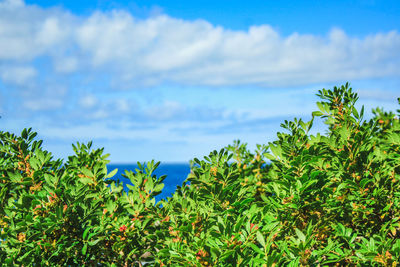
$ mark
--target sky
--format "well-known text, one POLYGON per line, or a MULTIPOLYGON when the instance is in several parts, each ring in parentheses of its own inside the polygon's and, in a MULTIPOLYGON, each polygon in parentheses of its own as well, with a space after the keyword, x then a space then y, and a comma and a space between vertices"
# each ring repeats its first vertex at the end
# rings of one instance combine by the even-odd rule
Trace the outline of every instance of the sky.
MULTIPOLYGON (((19 134, 24 128, 32 127, 44 141, 43 146, 58 158, 65 158, 73 153, 71 143, 93 141, 95 147, 104 147, 112 163, 134 163, 138 161, 187 162, 195 157, 202 158, 214 149, 218 150, 238 139, 249 144, 249 148, 275 140, 282 122, 296 117, 309 120, 318 100, 315 94, 322 88, 331 88, 348 82, 359 95, 359 106, 364 105, 369 117, 372 108, 381 107, 391 112, 398 109, 397 98, 400 94, 400 4, 397 0, 299 1, 173 1, 104 1, 44 1, 0 0, 0 130, 19 134)), ((324 130, 323 125, 316 123, 316 130, 324 130)))

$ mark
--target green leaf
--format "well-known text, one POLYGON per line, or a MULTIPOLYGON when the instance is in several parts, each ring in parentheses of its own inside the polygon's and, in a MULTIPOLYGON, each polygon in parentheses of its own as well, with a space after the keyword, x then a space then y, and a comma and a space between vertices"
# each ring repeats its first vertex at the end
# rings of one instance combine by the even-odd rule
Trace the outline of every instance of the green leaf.
POLYGON ((230 250, 228 251, 227 251, 221 255, 220 260, 222 262, 228 258, 233 254, 236 252, 234 250, 230 250))
POLYGON ((373 183, 373 180, 368 178, 363 178, 360 182, 360 186, 363 188, 365 188, 365 186, 369 183, 373 183))
POLYGON ((35 132, 31 133, 28 140, 30 141, 34 139, 37 135, 37 134, 38 133, 35 132))
POLYGON ((34 170, 36 170, 40 169, 40 163, 38 159, 34 157, 31 157, 29 160, 29 162, 31 166, 31 168, 32 166, 34 170))
POLYGON ((319 117, 323 115, 324 114, 320 111, 314 111, 313 113, 312 111, 312 116, 314 116, 319 117))
POLYGON ((274 155, 267 153, 262 154, 268 159, 271 160, 276 160, 276 157, 274 155))
POLYGON ((233 203, 232 206, 236 207, 240 207, 247 206, 245 205, 255 200, 254 198, 249 198, 242 200, 243 201, 233 203))
POLYGON ((364 105, 362 105, 360 114, 360 118, 363 118, 364 116, 364 105))
POLYGON ((271 143, 269 143, 269 147, 272 153, 277 157, 283 158, 282 157, 282 153, 281 153, 282 151, 281 147, 278 145, 276 146, 271 143))
POLYGON ((259 254, 261 255, 265 255, 265 252, 261 250, 258 246, 253 243, 250 243, 250 247, 259 254))
POLYGON ((60 205, 59 204, 56 208, 56 215, 58 219, 62 219, 63 215, 63 207, 60 205))
POLYGON ((85 177, 81 177, 80 179, 79 177, 79 181, 84 184, 88 184, 93 183, 93 180, 89 178, 85 177))
POLYGON ((54 187, 56 180, 57 180, 55 176, 54 178, 54 176, 47 173, 46 173, 43 175, 45 180, 47 184, 52 186, 54 187))
POLYGON ((82 249, 82 254, 85 255, 86 255, 88 244, 89 243, 85 243, 82 249))
POLYGON ((33 253, 33 250, 28 250, 23 256, 19 258, 19 261, 25 261, 23 260, 29 256, 29 255, 33 253))
POLYGON ((114 176, 118 171, 118 168, 115 169, 108 174, 105 178, 110 178, 114 176))
POLYGON ((306 238, 304 234, 299 229, 295 228, 295 231, 299 239, 303 242, 305 242, 306 238))
POLYGON ((242 217, 238 220, 237 221, 234 227, 235 232, 239 232, 240 229, 243 224, 244 220, 246 217, 242 217))
POLYGON ((280 196, 280 192, 281 192, 277 183, 272 183, 272 186, 276 195, 279 196, 280 196))
POLYGON ((21 136, 23 139, 27 139, 28 135, 27 133, 27 129, 25 128, 24 128, 21 134, 21 136))
POLYGON ((214 258, 218 258, 221 253, 221 252, 218 248, 212 247, 210 248, 211 256, 214 258))
POLYGON ((265 241, 264 237, 260 231, 257 231, 256 234, 257 241, 264 247, 265 247, 265 241))
POLYGON ((157 193, 155 192, 161 192, 164 187, 164 184, 159 184, 155 186, 153 190, 153 192, 157 193))
POLYGON ((81 170, 83 174, 89 177, 94 177, 94 174, 88 169, 84 167, 81 169, 81 170))
POLYGON ((16 183, 21 183, 22 181, 22 175, 18 172, 13 172, 7 171, 7 175, 9 176, 11 182, 16 183))
POLYGON ((332 117, 330 117, 326 119, 324 123, 328 125, 331 125, 335 123, 335 119, 332 117))
POLYGON ((103 239, 99 239, 92 241, 88 242, 89 246, 94 246, 95 245, 103 239))
POLYGON ((360 116, 356 108, 353 106, 352 109, 352 113, 356 119, 360 119, 360 116))
POLYGON ((302 188, 301 191, 302 192, 304 191, 310 187, 318 182, 318 180, 316 179, 312 180, 311 180, 305 183, 302 188))
POLYGON ((344 182, 345 183, 341 183, 337 188, 337 192, 341 192, 339 191, 343 188, 345 188, 349 186, 348 184, 344 182))
POLYGON ((318 102, 316 103, 321 112, 326 112, 326 111, 322 102, 318 102))
POLYGON ((300 192, 301 190, 302 192, 302 188, 303 186, 300 180, 298 178, 296 181, 296 190, 300 192))
POLYGON ((84 232, 82 237, 84 241, 85 239, 86 241, 86 237, 89 232, 91 228, 90 226, 87 226, 84 232))
POLYGON ((7 186, 3 186, 3 187, 0 192, 0 203, 1 203, 3 202, 6 195, 7 190, 8 192, 8 188, 7 186))

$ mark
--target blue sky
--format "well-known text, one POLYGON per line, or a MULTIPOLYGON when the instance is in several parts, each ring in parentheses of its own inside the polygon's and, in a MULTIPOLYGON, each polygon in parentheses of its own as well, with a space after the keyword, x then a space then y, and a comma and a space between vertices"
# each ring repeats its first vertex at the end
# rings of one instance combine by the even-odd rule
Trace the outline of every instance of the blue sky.
POLYGON ((114 163, 145 161, 154 159, 166 162, 186 162, 195 157, 201 157, 238 139, 248 143, 251 149, 257 144, 274 140, 281 121, 295 117, 309 119, 312 111, 316 109, 316 91, 349 82, 360 95, 360 102, 368 109, 379 106, 391 111, 398 108, 396 98, 400 96, 400 4, 396 1, 181 1, 40 1, 0 0, 0 129, 17 133, 26 127, 32 127, 44 141, 44 146, 57 157, 65 157, 72 153, 71 143, 93 140, 96 147, 104 147, 114 163))

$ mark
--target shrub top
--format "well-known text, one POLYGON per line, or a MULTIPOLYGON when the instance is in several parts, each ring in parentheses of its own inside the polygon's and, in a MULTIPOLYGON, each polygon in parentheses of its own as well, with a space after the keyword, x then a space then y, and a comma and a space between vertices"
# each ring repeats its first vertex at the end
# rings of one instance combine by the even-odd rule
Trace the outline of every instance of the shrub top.
POLYGON ((159 163, 151 162, 139 166, 135 172, 126 171, 124 175, 132 184, 126 194, 121 183, 112 179, 117 170, 107 171, 107 158, 102 149, 92 150, 91 143, 73 145, 74 154, 65 162, 53 159, 51 153, 41 148, 42 141, 35 140, 36 133, 29 129, 24 129, 20 136, 0 131, 0 261, 9 265, 99 265, 124 266, 149 264, 159 266, 273 266, 277 265, 304 266, 336 263, 340 265, 398 265, 400 257, 400 189, 400 123, 395 114, 378 109, 373 110, 374 118, 364 120, 364 108, 356 110, 357 95, 347 84, 330 90, 323 89, 318 92, 320 100, 310 122, 297 119, 280 124, 285 132, 277 132, 277 140, 265 145, 258 145, 254 152, 248 150, 245 144, 237 141, 218 152, 214 151, 202 159, 193 159, 191 173, 183 184, 177 188, 173 196, 156 204, 154 197, 162 191, 164 176, 158 177, 153 174, 159 163), (314 119, 322 119, 329 127, 325 134, 310 135, 314 119))

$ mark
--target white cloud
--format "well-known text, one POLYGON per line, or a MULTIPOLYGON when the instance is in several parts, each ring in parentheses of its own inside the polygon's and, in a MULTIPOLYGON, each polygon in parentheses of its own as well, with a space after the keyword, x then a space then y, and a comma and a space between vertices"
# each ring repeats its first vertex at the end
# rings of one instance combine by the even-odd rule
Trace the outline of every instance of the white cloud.
POLYGON ((96 105, 98 101, 96 97, 96 96, 89 94, 91 95, 86 95, 80 98, 79 102, 80 106, 86 109, 88 108, 92 108, 96 105))
POLYGON ((62 40, 65 35, 65 33, 64 29, 61 29, 60 22, 58 18, 54 17, 47 17, 43 22, 39 30, 38 30, 36 38, 37 38, 37 43, 44 46, 50 46, 55 45, 60 41, 62 40))
POLYGON ((37 111, 52 110, 60 108, 63 104, 64 103, 63 99, 59 98, 42 98, 38 99, 27 99, 24 103, 24 107, 32 111, 37 111))
POLYGON ((162 104, 151 108, 148 108, 145 112, 148 117, 153 120, 166 120, 170 119, 175 118, 181 114, 186 112, 186 110, 184 106, 183 107, 180 103, 173 101, 166 101, 162 104))
POLYGON ((190 21, 173 18, 162 14, 139 20, 123 10, 115 10, 111 12, 96 12, 87 17, 78 17, 60 9, 44 9, 34 6, 26 5, 21 1, 0 1, 0 62, 5 64, 23 61, 29 63, 41 57, 49 57, 54 65, 54 74, 73 73, 83 69, 89 74, 95 76, 105 72, 110 75, 116 86, 131 87, 155 85, 167 82, 188 85, 214 85, 218 86, 248 84, 267 86, 288 86, 312 83, 399 76, 400 72, 400 34, 395 31, 384 33, 375 33, 362 38, 351 37, 339 29, 333 29, 325 36, 308 35, 295 33, 286 37, 282 36, 273 28, 267 25, 254 26, 245 31, 234 31, 214 26, 203 20, 190 21))
POLYGON ((34 118, 36 113, 34 112, 47 111, 55 111, 60 110, 65 106, 67 93, 68 91, 66 87, 62 85, 52 84, 42 84, 39 88, 35 85, 30 85, 29 87, 23 86, 24 90, 22 90, 18 96, 20 98, 19 102, 23 104, 21 105, 23 108, 17 109, 21 112, 26 111, 29 113, 28 117, 34 118))
POLYGON ((74 57, 63 57, 61 58, 55 58, 54 61, 55 71, 61 73, 72 73, 78 69, 78 59, 74 57))
POLYGON ((128 14, 115 12, 110 14, 97 13, 91 16, 79 29, 80 37, 77 43, 90 54, 88 60, 95 66, 109 65, 124 75, 129 74, 132 81, 153 81, 153 83, 172 82, 195 85, 222 85, 257 84, 269 86, 280 85, 293 85, 340 80, 370 78, 399 75, 400 55, 400 36, 396 31, 368 36, 362 39, 352 38, 339 29, 333 29, 327 37, 294 34, 283 39, 273 28, 266 25, 251 27, 247 32, 231 31, 216 27, 204 21, 185 21, 172 18, 164 15, 144 20, 136 20, 128 14))
POLYGON ((0 2, 0 8, 4 8, 11 9, 16 7, 20 7, 24 5, 24 1, 22 0, 6 0, 2 2, 0 2))
POLYGON ((118 112, 126 113, 130 111, 132 107, 131 108, 131 104, 127 101, 129 100, 123 99, 117 99, 115 105, 116 103, 116 108, 118 112))
POLYGON ((62 106, 63 105, 63 101, 60 99, 41 99, 39 100, 26 100, 24 104, 25 107, 33 111, 49 110, 56 109, 62 106))
POLYGON ((37 72, 33 67, 27 66, 5 66, 1 68, 0 69, 0 76, 3 81, 9 83, 16 85, 26 85, 36 76, 37 72))
POLYGON ((11 0, 0 2, 0 61, 10 60, 28 62, 36 59, 41 56, 45 56, 56 57, 69 52, 65 49, 74 44, 70 43, 72 31, 76 26, 76 24, 79 19, 60 9, 42 9, 36 6, 29 6, 24 4, 23 1, 11 0))

